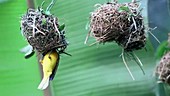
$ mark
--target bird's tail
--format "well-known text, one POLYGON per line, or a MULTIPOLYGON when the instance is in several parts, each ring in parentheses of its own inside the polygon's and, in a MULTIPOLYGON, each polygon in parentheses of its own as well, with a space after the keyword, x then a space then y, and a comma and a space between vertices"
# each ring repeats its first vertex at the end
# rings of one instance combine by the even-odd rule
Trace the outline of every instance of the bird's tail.
POLYGON ((47 88, 49 84, 49 77, 47 78, 43 78, 41 82, 38 87, 38 89, 43 90, 47 88))

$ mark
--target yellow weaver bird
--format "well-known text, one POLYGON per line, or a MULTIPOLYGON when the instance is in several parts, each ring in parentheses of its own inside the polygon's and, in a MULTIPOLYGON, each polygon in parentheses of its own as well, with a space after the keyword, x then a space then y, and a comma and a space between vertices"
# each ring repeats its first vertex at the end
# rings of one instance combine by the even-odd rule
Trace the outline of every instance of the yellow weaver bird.
POLYGON ((45 55, 42 60, 40 60, 41 65, 42 63, 43 71, 43 78, 41 82, 38 87, 38 89, 43 90, 47 88, 49 84, 50 79, 51 80, 53 80, 54 77, 58 67, 59 61, 59 55, 56 50, 53 50, 51 51, 46 54, 45 55))

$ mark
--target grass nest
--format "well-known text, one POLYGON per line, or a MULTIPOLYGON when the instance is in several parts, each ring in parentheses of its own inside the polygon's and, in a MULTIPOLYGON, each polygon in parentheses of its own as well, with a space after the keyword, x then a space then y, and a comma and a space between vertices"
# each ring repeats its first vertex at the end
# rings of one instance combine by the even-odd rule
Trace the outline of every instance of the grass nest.
POLYGON ((132 2, 124 3, 118 3, 117 0, 114 0, 114 2, 110 2, 103 4, 96 4, 96 8, 97 7, 92 13, 91 11, 89 27, 89 32, 84 43, 86 44, 87 41, 89 36, 91 36, 95 38, 96 40, 96 42, 91 44, 101 43, 114 42, 118 44, 118 45, 122 47, 122 52, 121 56, 124 64, 133 80, 135 80, 135 79, 128 66, 127 61, 126 63, 127 57, 136 62, 144 74, 145 74, 144 70, 143 69, 143 65, 139 58, 138 57, 134 52, 135 50, 139 50, 145 47, 146 43, 146 34, 145 30, 148 28, 145 28, 144 21, 142 15, 142 10, 139 5, 141 5, 136 0, 132 0, 132 2))
MULTIPOLYGON (((170 85, 170 33, 168 34, 168 38, 167 42, 163 43, 162 42, 162 47, 160 44, 160 48, 162 48, 161 51, 163 56, 162 57, 159 63, 157 64, 155 72, 155 75, 158 76, 158 80, 162 82, 164 82, 170 85), (163 49, 164 48, 166 49, 163 49)), ((158 48, 159 50, 159 47, 158 48)))
POLYGON ((121 4, 117 2, 112 2, 114 3, 108 3, 100 5, 101 4, 97 4, 97 9, 93 10, 95 11, 91 13, 90 20, 90 32, 89 34, 95 38, 99 43, 113 42, 114 41, 123 48, 127 52, 136 50, 140 49, 144 47, 146 42, 145 29, 145 28, 142 15, 141 14, 141 8, 140 10, 139 5, 137 2, 123 3, 121 4))
POLYGON ((157 65, 155 74, 159 76, 158 80, 159 78, 159 82, 160 81, 164 82, 170 85, 170 52, 169 52, 165 54, 161 59, 158 65, 157 65))
POLYGON ((42 10, 38 9, 39 10, 32 9, 28 9, 26 14, 22 16, 21 21, 21 27, 22 33, 27 40, 31 46, 39 52, 43 52, 44 53, 49 51, 53 49, 56 49, 60 51, 64 51, 68 44, 67 43, 65 37, 65 31, 61 28, 64 26, 59 26, 57 17, 53 16, 54 15, 49 15, 45 14, 42 10))

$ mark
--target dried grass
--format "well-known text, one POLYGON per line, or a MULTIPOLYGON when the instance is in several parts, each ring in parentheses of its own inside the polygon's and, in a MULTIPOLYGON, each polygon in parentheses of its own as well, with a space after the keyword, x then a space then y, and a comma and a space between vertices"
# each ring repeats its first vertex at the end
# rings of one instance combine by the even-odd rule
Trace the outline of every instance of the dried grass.
POLYGON ((31 46, 39 52, 47 52, 53 49, 56 49, 60 51, 64 51, 67 46, 67 43, 65 39, 65 35, 64 31, 59 31, 59 28, 58 19, 52 15, 48 15, 43 12, 43 11, 31 9, 28 9, 27 13, 26 14, 22 16, 21 21, 21 29, 23 33, 23 34, 31 46))
POLYGON ((95 11, 91 13, 90 20, 90 31, 89 35, 94 36, 92 37, 96 38, 97 42, 102 43, 111 42, 115 41, 118 45, 122 46, 125 51, 131 51, 140 49, 144 47, 146 42, 145 29, 144 23, 143 22, 143 18, 141 14, 141 9, 139 8, 139 4, 136 2, 124 3, 122 4, 115 2, 111 3, 107 3, 102 5, 98 4, 97 6, 98 6, 96 10, 95 11))
POLYGON ((165 82, 169 84, 170 84, 170 52, 169 52, 163 56, 160 61, 156 68, 155 74, 159 76, 159 79, 158 77, 159 81, 165 82))

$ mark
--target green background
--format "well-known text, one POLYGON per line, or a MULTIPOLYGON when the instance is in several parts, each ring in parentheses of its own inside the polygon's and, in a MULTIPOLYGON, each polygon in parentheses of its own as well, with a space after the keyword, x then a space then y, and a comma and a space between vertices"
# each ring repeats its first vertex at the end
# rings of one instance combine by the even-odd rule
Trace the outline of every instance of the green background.
MULTIPOLYGON (((161 96, 156 94, 157 89, 157 85, 154 80, 153 73, 155 66, 154 52, 152 47, 148 40, 146 47, 148 51, 140 50, 135 52, 141 60, 144 65, 145 75, 143 75, 140 69, 134 61, 128 61, 129 66, 136 80, 134 82, 131 78, 120 57, 121 52, 121 48, 114 43, 107 43, 103 45, 98 45, 88 46, 92 43, 96 41, 91 37, 86 45, 84 43, 85 38, 88 32, 85 27, 89 19, 90 13, 95 9, 94 5, 97 3, 103 3, 107 0, 57 0, 56 5, 52 8, 51 13, 58 17, 60 24, 65 23, 66 25, 66 35, 69 45, 66 51, 72 55, 71 57, 63 54, 61 55, 60 64, 59 68, 54 80, 51 83, 51 91, 54 96, 161 96)), ((20 26, 20 17, 27 11, 27 7, 26 1, 12 0, 4 3, 0 3, 0 46, 1 44, 0 51, 0 96, 43 96, 43 91, 38 90, 37 87, 40 83, 41 79, 40 73, 36 56, 26 60, 24 59, 24 55, 18 51, 27 44, 26 40, 21 36, 19 28, 20 26)), ((41 0, 37 0, 35 5, 40 5, 42 1, 41 0)), ((49 3, 50 2, 45 2, 44 9, 49 3)), ((130 0, 121 0, 118 2, 124 2, 130 0)), ((146 12, 146 8, 144 11, 146 12)))
POLYGON ((43 96, 42 92, 39 90, 37 90, 37 87, 40 81, 40 75, 37 61, 35 57, 28 59, 29 60, 24 59, 24 54, 19 53, 19 50, 27 44, 26 40, 23 38, 20 32, 20 19, 21 15, 25 13, 27 9, 27 6, 26 1, 16 0, 10 0, 10 1, 2 3, 0 3, 0 51, 0 96, 43 96))

